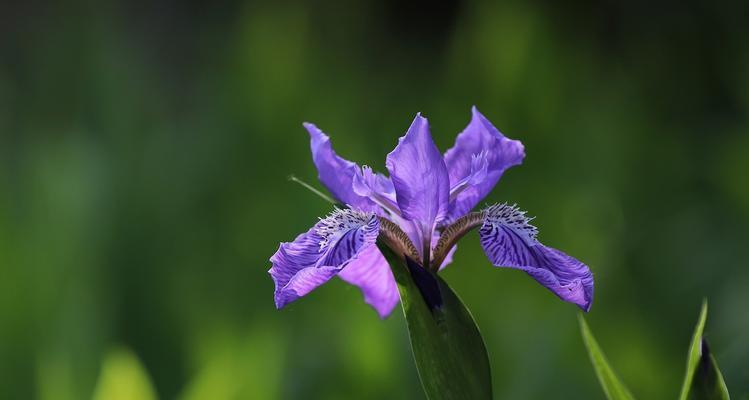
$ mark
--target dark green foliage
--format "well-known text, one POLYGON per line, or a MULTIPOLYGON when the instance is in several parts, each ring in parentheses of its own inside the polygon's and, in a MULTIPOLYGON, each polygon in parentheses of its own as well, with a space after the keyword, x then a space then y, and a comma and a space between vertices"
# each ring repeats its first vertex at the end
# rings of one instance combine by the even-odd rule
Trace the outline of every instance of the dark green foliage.
POLYGON ((441 277, 426 270, 422 270, 433 278, 439 287, 440 302, 433 299, 434 291, 429 291, 431 299, 428 305, 424 298, 423 291, 416 283, 427 279, 422 276, 413 274, 405 264, 384 246, 380 246, 390 263, 399 287, 402 307, 406 320, 415 362, 424 389, 429 400, 475 400, 492 399, 492 386, 490 364, 485 345, 474 319, 458 297, 441 277))
POLYGON ((634 398, 615 373, 598 344, 588 326, 582 313, 579 316, 580 327, 585 345, 599 381, 606 395, 609 400, 633 400, 634 398))

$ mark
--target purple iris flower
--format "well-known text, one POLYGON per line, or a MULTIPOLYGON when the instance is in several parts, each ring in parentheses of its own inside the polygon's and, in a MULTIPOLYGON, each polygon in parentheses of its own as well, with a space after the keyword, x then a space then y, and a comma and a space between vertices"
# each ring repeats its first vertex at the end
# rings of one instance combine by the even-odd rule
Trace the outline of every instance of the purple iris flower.
POLYGON ((389 265, 376 244, 378 239, 410 264, 436 273, 450 263, 458 240, 472 229, 479 228, 480 242, 491 264, 522 270, 559 297, 588 311, 592 303, 594 287, 592 274, 586 265, 562 252, 542 244, 537 240, 537 230, 516 206, 497 204, 475 212, 471 211, 493 188, 506 169, 521 163, 525 155, 522 143, 505 137, 474 106, 470 123, 457 137, 455 145, 442 155, 432 140, 426 118, 419 114, 386 160, 389 177, 339 157, 333 150, 328 136, 311 123, 303 124, 310 134, 312 155, 322 183, 345 208, 337 209, 291 242, 283 243, 270 259, 272 266, 269 272, 275 283, 275 304, 279 309, 336 276, 360 288, 366 301, 385 319, 399 302, 398 288, 389 265))

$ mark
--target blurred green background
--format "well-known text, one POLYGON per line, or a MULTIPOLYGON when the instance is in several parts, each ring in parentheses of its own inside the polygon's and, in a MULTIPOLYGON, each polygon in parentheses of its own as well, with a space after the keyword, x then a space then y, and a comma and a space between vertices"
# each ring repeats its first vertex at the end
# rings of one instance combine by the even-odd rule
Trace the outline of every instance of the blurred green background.
MULTIPOLYGON (((363 301, 358 290, 337 279, 280 312, 274 309, 268 259, 281 241, 291 240, 331 207, 285 178, 292 173, 318 186, 302 121, 313 121, 331 136, 336 150, 345 157, 384 171, 384 159, 419 110, 429 117, 435 141, 444 151, 467 123, 473 103, 508 136, 526 144, 525 164, 509 170, 486 202, 514 201, 535 216, 543 241, 588 262, 596 277, 596 300, 587 319, 608 357, 635 395, 645 399, 675 398, 678 393, 690 338, 704 296, 712 307, 706 333, 735 399, 749 398, 749 102, 749 6, 740 2, 449 1, 444 3, 383 1, 322 2, 76 1, 0 2, 0 399, 64 399, 109 398, 120 389, 124 398, 201 399, 422 399, 400 310, 383 322, 363 301)), ((461 242, 453 264, 443 275, 473 311, 489 348, 497 399, 603 399, 579 335, 575 307, 562 302, 519 271, 498 270, 487 263, 474 233, 461 242)))

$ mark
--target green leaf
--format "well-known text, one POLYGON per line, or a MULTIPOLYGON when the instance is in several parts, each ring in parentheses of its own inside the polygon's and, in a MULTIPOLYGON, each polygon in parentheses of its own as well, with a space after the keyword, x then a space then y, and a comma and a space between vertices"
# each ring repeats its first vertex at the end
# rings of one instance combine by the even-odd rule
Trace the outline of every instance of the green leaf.
POLYGON ((402 308, 406 319, 414 358, 424 391, 430 400, 457 399, 475 400, 492 399, 492 390, 490 364, 485 345, 474 319, 458 297, 439 276, 426 270, 421 270, 415 281, 408 267, 385 246, 379 246, 389 261, 399 288, 402 308), (417 282, 424 279, 429 280, 438 286, 442 304, 437 307, 429 307, 422 294, 423 284, 417 282))
POLYGON ((583 315, 579 313, 579 320, 582 337, 599 381, 608 400, 633 400, 634 398, 625 386, 619 379, 609 364, 604 354, 600 348, 588 326, 583 315))
POLYGON ((701 340, 703 336, 704 327, 707 315, 707 302, 706 299, 703 303, 698 322, 693 335, 688 355, 686 372, 679 399, 682 400, 687 400, 696 368, 699 362, 701 355, 701 340))
POLYGON ((703 338, 701 342, 701 355, 699 363, 695 371, 689 395, 689 400, 728 400, 730 397, 722 375, 713 356, 710 351, 707 341, 703 338))
POLYGON ((128 350, 123 348, 117 348, 108 353, 103 362, 100 374, 93 396, 93 400, 154 400, 157 398, 152 386, 149 378, 145 370, 134 354, 128 350))
POLYGON ((707 316, 707 303, 706 299, 703 303, 700 315, 693 336, 689 351, 687 363, 687 369, 680 396, 680 400, 718 400, 729 399, 729 394, 721 373, 718 368, 717 363, 714 357, 711 353, 703 334, 707 316))

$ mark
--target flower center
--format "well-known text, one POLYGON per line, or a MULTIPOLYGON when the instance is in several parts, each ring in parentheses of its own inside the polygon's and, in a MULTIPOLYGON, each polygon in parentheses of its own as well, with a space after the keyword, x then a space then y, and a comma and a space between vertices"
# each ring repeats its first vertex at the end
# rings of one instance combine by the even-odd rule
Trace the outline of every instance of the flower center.
POLYGON ((395 223, 385 218, 380 217, 380 234, 378 238, 392 250, 396 254, 416 260, 420 259, 419 253, 407 234, 395 223))
POLYGON ((432 269, 437 270, 450 250, 457 242, 463 236, 473 229, 481 226, 493 229, 510 229, 529 245, 535 245, 537 241, 536 237, 538 232, 536 227, 530 224, 531 218, 527 217, 525 211, 520 210, 517 206, 504 203, 490 206, 483 210, 476 212, 472 212, 458 219, 443 230, 433 252, 434 256, 431 265, 432 269))

